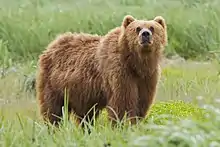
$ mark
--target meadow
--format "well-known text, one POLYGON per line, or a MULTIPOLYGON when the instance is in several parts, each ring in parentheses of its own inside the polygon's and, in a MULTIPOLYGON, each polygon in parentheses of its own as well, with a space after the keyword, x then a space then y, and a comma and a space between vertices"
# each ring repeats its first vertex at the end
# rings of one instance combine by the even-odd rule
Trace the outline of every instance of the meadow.
MULTIPOLYGON (((154 0, 114 0, 110 1, 104 0, 66 0, 62 2, 58 0, 0 0, 0 79, 0 146, 4 147, 37 146, 55 146, 76 147, 80 146, 103 147, 149 147, 153 146, 170 147, 178 146, 187 147, 215 147, 220 146, 220 74, 220 62, 219 58, 220 44, 220 18, 219 20, 220 11, 218 7, 220 4, 219 0, 168 0, 164 1, 154 0), (134 126, 126 125, 113 129, 107 120, 105 111, 95 123, 91 134, 85 133, 71 121, 67 121, 65 118, 61 127, 53 133, 49 132, 47 126, 43 124, 40 118, 35 95, 34 84, 38 56, 55 36, 66 31, 91 33, 103 35, 113 28, 121 24, 124 15, 130 14, 137 18, 151 19, 157 15, 161 15, 166 19, 168 27, 168 35, 169 43, 165 51, 165 56, 171 61, 162 65, 162 75, 159 85, 156 100, 149 114, 145 120, 134 126), (177 54, 181 57, 176 60, 170 58, 177 54), (183 61, 177 60, 184 57, 183 61)), ((54 129, 51 125, 50 129, 54 129)))

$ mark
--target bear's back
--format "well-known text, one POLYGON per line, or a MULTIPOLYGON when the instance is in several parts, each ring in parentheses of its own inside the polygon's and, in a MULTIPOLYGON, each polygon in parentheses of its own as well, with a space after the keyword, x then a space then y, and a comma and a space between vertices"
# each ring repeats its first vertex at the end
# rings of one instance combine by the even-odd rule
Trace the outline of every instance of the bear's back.
POLYGON ((51 64, 49 66, 58 70, 63 70, 61 71, 69 70, 73 65, 75 68, 79 66, 84 66, 89 62, 93 62, 90 60, 94 60, 96 49, 96 48, 100 41, 101 37, 102 36, 87 34, 82 34, 66 33, 59 36, 53 41, 49 44, 47 48, 41 56, 41 58, 43 57, 49 59, 45 62, 47 62, 47 64, 51 64))
POLYGON ((91 77, 98 75, 99 73, 97 69, 96 53, 97 45, 99 44, 101 37, 96 35, 84 34, 80 34, 66 33, 59 36, 53 41, 49 44, 47 48, 40 57, 39 63, 41 68, 47 76, 54 85, 54 86, 58 84, 58 85, 62 87, 59 83, 55 83, 61 80, 65 83, 72 80, 77 78, 78 77, 82 77, 86 78, 90 76, 91 77))

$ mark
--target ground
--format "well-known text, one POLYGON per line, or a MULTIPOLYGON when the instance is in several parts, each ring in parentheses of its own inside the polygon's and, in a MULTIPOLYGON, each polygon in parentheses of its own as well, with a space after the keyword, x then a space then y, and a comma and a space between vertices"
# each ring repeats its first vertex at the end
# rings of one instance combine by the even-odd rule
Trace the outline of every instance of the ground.
MULTIPOLYGON (((211 63, 199 63, 187 61, 178 62, 172 59, 172 64, 163 64, 163 71, 156 102, 149 116, 145 121, 138 125, 133 127, 125 126, 121 129, 112 130, 105 117, 105 111, 99 120, 97 120, 95 127, 91 135, 85 134, 71 122, 65 122, 61 130, 52 135, 48 133, 46 126, 40 121, 34 93, 30 92, 26 92, 22 90, 22 83, 25 78, 24 75, 32 73, 35 68, 34 66, 30 64, 25 66, 24 65, 15 67, 10 70, 0 82, 0 98, 1 112, 0 132, 1 130, 0 138, 2 138, 1 145, 10 146, 8 145, 17 146, 29 145, 36 146, 40 145, 51 146, 57 145, 64 146, 72 146, 76 145, 81 146, 86 145, 103 146, 109 143, 113 146, 121 145, 122 146, 140 146, 147 143, 154 145, 162 143, 167 143, 167 145, 182 143, 189 145, 193 143, 196 145, 208 143, 212 143, 207 133, 203 132, 200 127, 203 126, 203 129, 208 129, 212 130, 214 134, 219 132, 215 125, 204 125, 212 122, 202 120, 207 120, 205 113, 201 108, 206 104, 214 104, 219 105, 220 101, 218 97, 220 89, 220 84, 215 65, 211 63), (193 142, 193 138, 190 138, 191 135, 202 135, 204 140, 201 142, 193 142), (185 128, 185 132, 180 131, 182 126, 185 128), (184 123, 174 121, 181 119, 184 123), (187 120, 187 116, 191 116, 191 119, 187 120), (158 134, 161 138, 156 137, 158 134), (172 120, 170 116, 174 117, 172 120), (197 120, 199 126, 197 126, 197 120)), ((219 124, 219 115, 213 123, 219 124)))

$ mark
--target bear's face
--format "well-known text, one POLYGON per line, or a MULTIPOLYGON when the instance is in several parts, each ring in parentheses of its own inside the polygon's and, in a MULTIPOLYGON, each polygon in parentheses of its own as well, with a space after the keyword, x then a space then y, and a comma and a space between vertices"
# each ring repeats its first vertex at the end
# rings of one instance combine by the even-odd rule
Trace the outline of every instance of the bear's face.
POLYGON ((127 15, 124 19, 122 24, 124 28, 124 34, 129 48, 136 49, 141 49, 141 51, 145 52, 152 52, 156 50, 160 50, 161 48, 161 46, 165 46, 167 43, 167 33, 165 20, 160 16, 155 17, 153 20, 137 20, 132 17, 133 16, 127 15))

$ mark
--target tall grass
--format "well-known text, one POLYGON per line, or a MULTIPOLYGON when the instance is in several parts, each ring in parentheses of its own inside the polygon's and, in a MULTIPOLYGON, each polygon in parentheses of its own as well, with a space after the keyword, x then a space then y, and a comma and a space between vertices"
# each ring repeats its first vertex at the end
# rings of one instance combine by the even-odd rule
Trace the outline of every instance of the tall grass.
MULTIPOLYGON (((69 31, 95 33, 103 35, 113 28, 121 24, 124 14, 130 14, 139 19, 151 19, 157 15, 161 15, 166 19, 168 26, 169 44, 166 50, 167 55, 177 53, 186 58, 195 58, 206 55, 208 51, 219 50, 220 34, 219 26, 220 22, 218 15, 220 15, 220 11, 218 7, 220 4, 219 0, 198 0, 194 1, 190 0, 169 0, 165 1, 153 0, 114 0, 110 1, 106 0, 67 0, 63 1, 53 0, 21 0, 17 1, 9 0, 0 0, 1 9, 0 10, 0 38, 1 42, 4 42, 4 49, 0 45, 1 56, 9 56, 7 59, 14 61, 20 60, 25 61, 29 59, 36 59, 41 52, 46 46, 57 34, 69 31)), ((1 62, 6 59, 0 57, 1 62)))
MULTIPOLYGON (((48 131, 47 126, 43 124, 40 118, 36 99, 34 94, 24 91, 22 86, 23 81, 26 77, 23 75, 28 75, 32 72, 34 68, 32 63, 19 66, 13 71, 6 70, 6 76, 0 80, 0 146, 6 147, 41 146, 57 146, 62 147, 71 146, 108 147, 106 146, 118 147, 144 147, 148 146, 169 147, 180 146, 193 147, 200 147, 212 146, 217 147, 220 143, 219 137, 220 129, 219 125, 220 121, 219 108, 220 101, 219 97, 220 93, 220 81, 215 67, 211 64, 202 64, 200 65, 188 62, 177 66, 170 66, 163 68, 162 77, 158 89, 156 100, 148 116, 140 123, 134 126, 127 125, 113 129, 107 120, 105 110, 97 121, 95 121, 95 126, 90 128, 92 133, 89 135, 83 131, 72 121, 67 121, 67 115, 63 115, 63 122, 61 126, 58 130, 50 127, 54 131, 48 131)), ((68 109, 63 108, 63 112, 68 109)))

